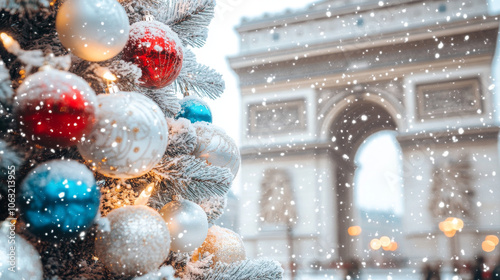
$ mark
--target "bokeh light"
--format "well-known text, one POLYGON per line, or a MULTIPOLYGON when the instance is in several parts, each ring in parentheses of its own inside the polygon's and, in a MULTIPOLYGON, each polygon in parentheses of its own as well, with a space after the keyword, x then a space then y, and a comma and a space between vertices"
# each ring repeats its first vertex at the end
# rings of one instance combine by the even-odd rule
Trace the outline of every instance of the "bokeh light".
POLYGON ((446 231, 444 232, 445 236, 450 237, 454 237, 456 233, 456 231, 454 230, 449 230, 451 231, 446 231))
POLYGON ((360 226, 352 226, 348 228, 348 234, 351 236, 357 236, 361 234, 362 230, 360 226))
POLYGON ((491 252, 495 249, 495 245, 492 241, 488 240, 486 240, 482 242, 482 249, 486 252, 491 252))
POLYGON ((374 250, 376 250, 380 249, 382 245, 381 244, 380 240, 378 239, 372 239, 370 242, 370 248, 374 250))
POLYGON ((387 236, 382 236, 380 239, 381 246, 386 247, 390 245, 391 241, 391 239, 387 236))
POLYGON ((491 241, 494 245, 495 246, 497 246, 499 243, 499 238, 497 236, 493 235, 490 235, 486 236, 485 240, 487 241, 491 241))

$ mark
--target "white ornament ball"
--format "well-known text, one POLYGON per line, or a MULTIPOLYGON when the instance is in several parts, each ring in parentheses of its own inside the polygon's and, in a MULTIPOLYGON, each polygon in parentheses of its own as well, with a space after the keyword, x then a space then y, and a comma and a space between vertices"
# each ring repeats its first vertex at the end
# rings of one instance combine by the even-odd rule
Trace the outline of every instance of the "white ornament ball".
POLYGON ((4 221, 0 226, 0 279, 11 280, 25 279, 36 280, 43 279, 43 274, 42 265, 39 254, 31 244, 20 236, 15 233, 15 223, 4 221))
POLYGON ((97 96, 99 111, 96 118, 97 122, 94 126, 92 131, 85 140, 79 143, 78 150, 87 163, 100 173, 109 177, 127 179, 141 176, 150 171, 163 158, 168 142, 168 127, 165 116, 157 104, 147 97, 141 94, 132 92, 122 92, 114 94, 97 96))
POLYGON ((165 205, 159 212, 167 224, 171 235, 171 250, 175 252, 192 252, 204 242, 208 232, 208 221, 207 216, 203 209, 197 204, 182 198, 180 201, 173 201, 165 205))
POLYGON ((240 166, 241 160, 239 149, 233 139, 226 134, 223 130, 205 122, 198 122, 194 124, 196 129, 197 137, 197 146, 193 154, 197 157, 206 160, 209 164, 229 168, 233 175, 233 179, 237 174, 240 166))
POLYGON ((56 28, 60 40, 64 47, 68 49, 80 58, 90 61, 102 61, 107 60, 115 56, 122 51, 128 40, 129 32, 129 20, 125 11, 118 1, 114 0, 66 0, 59 8, 56 18, 56 28))
POLYGON ((96 238, 96 254, 100 261, 112 272, 119 275, 130 276, 141 275, 156 270, 165 261, 169 254, 170 238, 168 228, 164 221, 158 212, 151 208, 143 205, 136 206, 127 206, 113 210, 99 224, 98 232, 96 238))

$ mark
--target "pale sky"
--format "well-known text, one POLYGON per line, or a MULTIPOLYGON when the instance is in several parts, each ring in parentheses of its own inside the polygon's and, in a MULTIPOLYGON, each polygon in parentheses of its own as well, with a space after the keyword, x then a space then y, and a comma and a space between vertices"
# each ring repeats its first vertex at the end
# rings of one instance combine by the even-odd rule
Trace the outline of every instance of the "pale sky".
POLYGON ((218 0, 217 3, 215 16, 209 28, 209 35, 206 45, 202 48, 195 50, 199 62, 207 65, 215 69, 224 76, 226 84, 226 89, 222 97, 213 101, 208 101, 213 113, 213 123, 225 129, 228 134, 239 143, 240 135, 240 105, 239 90, 237 78, 230 68, 227 61, 227 57, 238 54, 239 44, 239 38, 235 30, 243 17, 253 18, 258 17, 266 13, 277 13, 285 11, 287 9, 297 9, 307 7, 309 3, 317 2, 312 0, 291 0, 287 1, 279 0, 218 0))

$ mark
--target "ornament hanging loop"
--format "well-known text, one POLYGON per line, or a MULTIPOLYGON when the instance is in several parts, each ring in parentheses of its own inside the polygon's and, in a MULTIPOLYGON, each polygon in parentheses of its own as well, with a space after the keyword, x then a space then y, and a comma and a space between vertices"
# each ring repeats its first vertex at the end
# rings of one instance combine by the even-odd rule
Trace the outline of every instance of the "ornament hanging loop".
POLYGON ((146 21, 150 22, 155 20, 154 16, 149 13, 151 12, 147 11, 146 10, 146 14, 143 16, 143 20, 146 21))

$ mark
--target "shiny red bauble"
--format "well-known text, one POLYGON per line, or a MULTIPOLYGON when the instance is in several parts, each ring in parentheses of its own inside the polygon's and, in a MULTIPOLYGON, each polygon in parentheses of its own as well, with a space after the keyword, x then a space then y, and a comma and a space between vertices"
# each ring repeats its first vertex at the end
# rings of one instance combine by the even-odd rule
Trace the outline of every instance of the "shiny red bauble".
POLYGON ((25 135, 28 141, 50 148, 71 146, 77 143, 86 133, 90 132, 94 123, 97 109, 97 99, 95 93, 85 80, 71 73, 52 69, 48 69, 36 73, 28 77, 17 90, 14 105, 14 112, 18 120, 20 132, 25 135))
POLYGON ((130 34, 128 42, 123 51, 123 60, 136 64, 142 71, 142 76, 140 80, 143 82, 142 86, 154 89, 162 88, 172 83, 178 76, 181 70, 183 58, 182 46, 177 34, 170 29, 167 25, 156 21, 142 21, 133 24, 130 29, 130 34))

